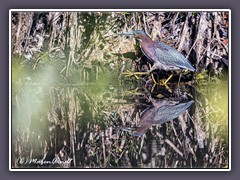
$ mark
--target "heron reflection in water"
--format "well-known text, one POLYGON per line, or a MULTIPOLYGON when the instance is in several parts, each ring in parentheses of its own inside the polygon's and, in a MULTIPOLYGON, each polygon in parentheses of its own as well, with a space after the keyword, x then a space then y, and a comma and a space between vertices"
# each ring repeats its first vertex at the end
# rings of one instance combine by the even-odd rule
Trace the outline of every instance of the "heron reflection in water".
MULTIPOLYGON (((131 135, 134 136, 140 136, 144 135, 147 130, 154 124, 159 125, 172 120, 176 118, 182 114, 192 105, 194 101, 192 100, 191 100, 187 102, 183 102, 167 100, 156 100, 152 99, 152 105, 145 110, 144 111, 141 116, 140 119, 139 125, 134 131, 131 135)), ((131 128, 127 130, 133 130, 133 128, 131 128)), ((125 128, 122 130, 126 130, 125 128)))

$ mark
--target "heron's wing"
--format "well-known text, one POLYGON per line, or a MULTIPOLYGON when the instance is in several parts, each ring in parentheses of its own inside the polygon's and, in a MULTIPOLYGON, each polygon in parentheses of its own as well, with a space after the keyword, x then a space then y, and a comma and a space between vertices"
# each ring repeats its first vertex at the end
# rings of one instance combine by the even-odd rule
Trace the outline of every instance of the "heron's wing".
POLYGON ((155 49, 155 54, 158 58, 158 59, 162 64, 167 66, 169 67, 173 67, 186 68, 192 71, 194 71, 195 70, 187 59, 179 52, 175 49, 161 42, 158 42, 155 49))
POLYGON ((154 122, 162 124, 160 123, 163 123, 172 120, 176 118, 180 115, 191 106, 191 104, 195 101, 191 101, 184 103, 180 103, 176 105, 168 105, 160 107, 156 112, 155 110, 154 117, 154 122))

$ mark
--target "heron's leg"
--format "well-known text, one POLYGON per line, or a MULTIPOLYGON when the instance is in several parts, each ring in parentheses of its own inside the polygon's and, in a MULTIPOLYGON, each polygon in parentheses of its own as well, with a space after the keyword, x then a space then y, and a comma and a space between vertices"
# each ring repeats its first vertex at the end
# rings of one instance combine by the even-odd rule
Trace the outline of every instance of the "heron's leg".
MULTIPOLYGON (((180 83, 181 77, 183 72, 181 70, 180 76, 179 74, 178 86, 178 88, 180 83)), ((186 71, 185 70, 185 72, 186 72, 186 71)))
POLYGON ((164 83, 166 85, 171 78, 172 78, 173 74, 172 72, 171 74, 168 78, 164 83))
MULTIPOLYGON (((153 79, 149 79, 146 83, 144 87, 146 90, 147 88, 147 86, 150 80, 151 81, 152 80, 153 82, 154 77, 151 78, 153 79)), ((152 86, 150 93, 151 92, 152 93, 153 92, 155 87, 156 87, 157 83, 154 83, 152 86)))
POLYGON ((147 75, 150 73, 148 72, 132 72, 128 70, 126 71, 128 72, 123 72, 122 74, 127 76, 140 75, 147 75))
POLYGON ((156 87, 157 84, 154 84, 151 89, 151 94, 153 92, 155 87, 156 87))
POLYGON ((182 74, 183 73, 187 72, 185 71, 183 72, 182 70, 181 73, 180 72, 177 88, 178 86, 177 92, 178 90, 178 96, 180 96, 180 82, 182 74))
POLYGON ((124 72, 121 74, 125 75, 125 77, 135 76, 137 80, 138 79, 139 79, 138 75, 147 75, 151 74, 152 79, 155 85, 156 83, 157 85, 157 82, 154 77, 152 73, 151 72, 158 68, 156 65, 153 65, 152 68, 150 64, 149 67, 151 69, 147 72, 132 72, 128 70, 126 71, 128 72, 124 72))
POLYGON ((135 76, 136 79, 139 79, 139 76, 137 75, 149 75, 149 72, 132 72, 128 70, 126 71, 128 72, 125 72, 121 73, 126 76, 125 77, 135 76))
POLYGON ((172 93, 172 91, 170 87, 166 84, 164 84, 164 85, 169 92, 172 93))
POLYGON ((155 70, 156 68, 157 70, 157 66, 154 64, 151 68, 151 64, 149 64, 149 69, 150 67, 149 73, 150 71, 152 79, 155 85, 156 83, 157 85, 157 82, 154 77, 152 73, 151 72, 155 70))
POLYGON ((142 95, 142 93, 137 91, 140 89, 137 87, 135 90, 127 91, 124 93, 124 96, 131 95, 142 95))
POLYGON ((184 69, 181 73, 183 72, 183 76, 184 75, 188 74, 188 70, 186 69, 184 69))
POLYGON ((158 69, 157 65, 155 63, 151 68, 151 65, 149 65, 150 70, 148 71, 151 72, 155 70, 158 69))
POLYGON ((148 79, 145 84, 144 88, 147 89, 147 87, 148 83, 153 79, 148 79))
POLYGON ((152 81, 153 79, 154 84, 157 84, 157 81, 155 79, 153 74, 151 72, 152 81))

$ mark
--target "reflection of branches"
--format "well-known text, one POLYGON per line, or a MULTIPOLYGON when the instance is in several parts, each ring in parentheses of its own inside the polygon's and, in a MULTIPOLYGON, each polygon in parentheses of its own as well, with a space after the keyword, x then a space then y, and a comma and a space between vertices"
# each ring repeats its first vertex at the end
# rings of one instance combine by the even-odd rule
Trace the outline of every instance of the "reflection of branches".
MULTIPOLYGON (((183 153, 173 144, 170 140, 166 138, 166 139, 163 140, 171 147, 182 157, 183 157, 183 153)), ((163 138, 165 138, 159 133, 157 133, 157 136, 162 139, 163 138)))

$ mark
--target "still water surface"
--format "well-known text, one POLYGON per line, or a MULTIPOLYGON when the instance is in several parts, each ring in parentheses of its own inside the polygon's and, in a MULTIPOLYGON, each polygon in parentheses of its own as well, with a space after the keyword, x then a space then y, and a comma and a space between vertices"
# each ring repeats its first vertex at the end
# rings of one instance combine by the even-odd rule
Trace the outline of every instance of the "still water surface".
POLYGON ((54 73, 49 76, 49 72, 39 72, 40 75, 32 77, 13 69, 12 110, 12 168, 54 168, 58 167, 95 168, 228 168, 228 85, 226 77, 220 80, 207 83, 192 84, 184 82, 179 84, 171 83, 167 86, 155 86, 151 83, 147 85, 140 79, 119 77, 119 72, 99 72, 98 76, 85 78, 90 74, 83 74, 82 79, 68 83, 60 82, 54 78, 54 73))

